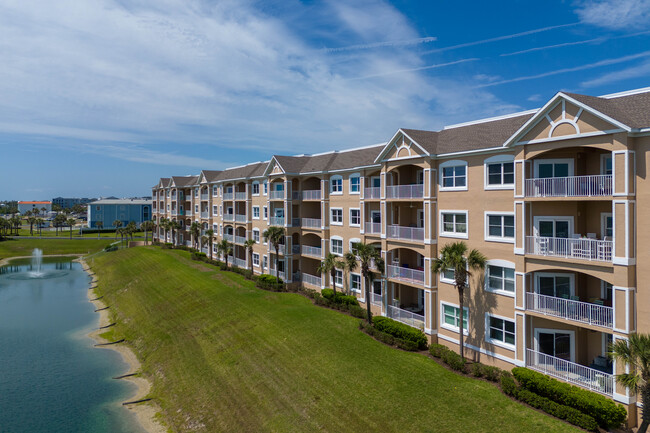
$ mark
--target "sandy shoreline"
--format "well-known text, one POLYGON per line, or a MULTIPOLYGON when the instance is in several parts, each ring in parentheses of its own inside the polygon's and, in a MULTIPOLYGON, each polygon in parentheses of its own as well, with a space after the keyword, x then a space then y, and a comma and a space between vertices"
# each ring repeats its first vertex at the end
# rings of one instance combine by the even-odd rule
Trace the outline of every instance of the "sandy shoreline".
MULTIPOLYGON (((155 418, 158 409, 153 402, 147 402, 123 406, 134 414, 138 422, 144 430, 150 433, 164 433, 167 431, 155 418)), ((108 346, 101 346, 97 348, 115 350, 120 354, 125 362, 129 365, 129 369, 122 374, 136 373, 140 371, 141 365, 134 353, 129 347, 123 344, 116 344, 108 346)), ((136 385, 137 387, 136 393, 130 397, 127 401, 136 401, 144 398, 149 392, 151 388, 150 382, 143 377, 135 376, 131 376, 119 380, 127 380, 136 385)), ((94 289, 97 285, 98 279, 84 260, 82 258, 75 260, 80 262, 83 268, 92 278, 91 287, 88 291, 88 299, 95 307, 95 309, 100 309, 107 306, 100 300, 94 300, 97 296, 94 289)), ((102 327, 110 324, 108 310, 103 310, 98 312, 100 316, 99 326, 102 327)), ((98 343, 106 343, 107 341, 99 335, 106 331, 98 329, 88 335, 98 343)))
MULTIPOLYGON (((31 258, 34 256, 31 255, 27 256, 18 256, 5 258, 0 260, 0 266, 4 266, 9 264, 11 260, 20 259, 24 259, 31 258)), ((74 253, 76 254, 64 254, 46 255, 42 256, 45 258, 52 257, 76 257, 78 258, 84 255, 82 254, 78 254, 74 253)))

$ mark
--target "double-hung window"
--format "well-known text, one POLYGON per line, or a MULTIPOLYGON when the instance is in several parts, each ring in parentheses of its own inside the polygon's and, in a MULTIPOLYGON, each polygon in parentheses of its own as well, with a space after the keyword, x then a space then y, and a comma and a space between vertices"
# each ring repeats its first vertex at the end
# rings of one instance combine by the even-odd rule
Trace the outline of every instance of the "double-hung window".
POLYGON ((332 239, 331 240, 331 251, 333 254, 342 255, 343 253, 343 240, 334 238, 332 239))
POLYGON ((253 264, 255 267, 259 267, 260 263, 260 257, 258 253, 253 253, 253 264))
MULTIPOLYGON (((451 304, 441 303, 442 313, 441 322, 441 327, 457 332, 459 332, 460 318, 460 311, 459 307, 451 304)), ((463 313, 463 328, 464 334, 467 334, 468 326, 468 308, 464 306, 463 313)))
POLYGON ((350 194, 358 194, 360 191, 360 176, 358 175, 351 175, 349 179, 349 190, 350 194))
POLYGON ((331 214, 331 224, 340 225, 344 224, 343 223, 343 216, 342 209, 340 208, 333 208, 330 210, 331 214))
POLYGON ((261 242, 260 241, 260 231, 258 229, 254 229, 252 233, 253 233, 253 240, 257 243, 261 242))
POLYGON ((254 206, 252 207, 253 213, 253 219, 259 219, 260 217, 260 211, 259 206, 254 206))
POLYGON ((350 274, 350 287, 351 291, 359 293, 361 293, 361 276, 358 274, 350 274))
POLYGON ((510 267, 488 264, 486 268, 486 288, 488 291, 499 292, 512 295, 515 291, 515 269, 510 267))
POLYGON ((263 218, 265 221, 268 217, 268 210, 267 206, 263 206, 263 218))
POLYGON ((333 176, 330 180, 330 193, 333 194, 341 194, 342 192, 342 176, 333 176))
POLYGON ((515 227, 514 214, 500 214, 486 213, 486 222, 485 220, 486 228, 485 239, 487 240, 511 242, 514 242, 515 234, 515 227))
POLYGON ((342 287, 343 285, 343 271, 337 269, 335 273, 335 282, 337 286, 342 287))
POLYGON ((259 185, 259 181, 258 183, 257 181, 252 183, 252 195, 259 195, 260 191, 259 185))
POLYGON ((501 318, 487 315, 486 326, 487 331, 486 334, 486 341, 492 343, 499 345, 505 345, 514 347, 515 343, 515 322, 501 318))
POLYGON ((440 211, 440 222, 441 226, 440 231, 441 236, 455 237, 460 238, 468 238, 468 215, 467 211, 440 211))
POLYGON ((361 219, 360 216, 360 209, 350 209, 350 225, 353 226, 360 226, 361 219))
POLYGON ((440 165, 440 190, 467 190, 467 163, 464 161, 449 161, 440 165))
POLYGON ((486 189, 498 189, 501 187, 512 187, 514 184, 514 162, 510 161, 504 161, 500 162, 486 162, 486 189))

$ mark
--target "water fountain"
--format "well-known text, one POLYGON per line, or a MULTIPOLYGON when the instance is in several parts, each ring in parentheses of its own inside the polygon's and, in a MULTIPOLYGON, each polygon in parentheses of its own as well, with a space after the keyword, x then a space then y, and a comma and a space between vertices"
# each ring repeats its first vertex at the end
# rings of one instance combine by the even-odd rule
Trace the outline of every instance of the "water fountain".
POLYGON ((32 270, 29 275, 34 278, 39 278, 43 276, 43 272, 41 270, 42 261, 43 253, 41 249, 35 248, 32 252, 31 264, 32 270))

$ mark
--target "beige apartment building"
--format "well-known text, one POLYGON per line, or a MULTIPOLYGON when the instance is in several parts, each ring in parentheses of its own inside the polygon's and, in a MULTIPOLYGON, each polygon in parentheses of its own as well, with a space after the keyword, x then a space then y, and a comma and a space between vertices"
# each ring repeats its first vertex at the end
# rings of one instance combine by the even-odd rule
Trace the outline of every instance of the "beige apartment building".
POLYGON ((489 258, 485 274, 472 276, 462 325, 470 358, 502 367, 525 366, 607 396, 626 405, 635 415, 637 398, 615 382, 614 374, 624 369, 606 358, 607 345, 632 333, 650 331, 650 299, 641 285, 650 277, 650 259, 644 247, 650 240, 650 230, 640 223, 650 211, 650 184, 647 173, 650 156, 650 88, 599 97, 559 92, 540 109, 446 127, 439 131, 400 129, 385 144, 313 155, 273 156, 270 160, 219 171, 205 170, 196 176, 163 178, 153 187, 154 221, 164 218, 177 220, 183 227, 173 239, 160 228, 156 234, 158 240, 191 245, 190 224, 197 221, 204 230, 214 229, 214 242, 227 239, 234 244, 232 263, 244 268, 250 265, 243 241, 256 239, 252 261, 254 273, 275 273, 275 252, 261 235, 270 225, 285 227, 286 235, 280 254, 279 275, 287 281, 318 290, 332 285, 329 277, 316 271, 327 253, 342 255, 361 240, 379 248, 386 263, 385 275, 377 275, 367 300, 361 274, 338 272, 336 285, 355 293, 361 303, 371 302, 374 312, 422 329, 431 340, 456 348, 461 327, 453 272, 431 273, 431 262, 446 243, 462 240, 489 258))

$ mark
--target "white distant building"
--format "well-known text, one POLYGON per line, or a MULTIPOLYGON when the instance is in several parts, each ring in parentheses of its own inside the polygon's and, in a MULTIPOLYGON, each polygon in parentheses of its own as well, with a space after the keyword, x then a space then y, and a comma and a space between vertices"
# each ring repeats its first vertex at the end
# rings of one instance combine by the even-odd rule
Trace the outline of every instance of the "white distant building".
POLYGON ((52 202, 48 201, 18 201, 18 212, 23 216, 27 211, 31 211, 38 210, 39 213, 43 213, 41 209, 44 208, 46 209, 45 213, 49 213, 52 209, 52 202))

